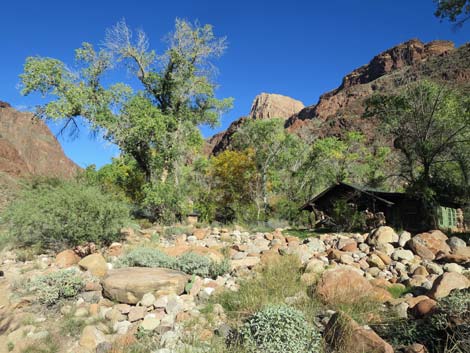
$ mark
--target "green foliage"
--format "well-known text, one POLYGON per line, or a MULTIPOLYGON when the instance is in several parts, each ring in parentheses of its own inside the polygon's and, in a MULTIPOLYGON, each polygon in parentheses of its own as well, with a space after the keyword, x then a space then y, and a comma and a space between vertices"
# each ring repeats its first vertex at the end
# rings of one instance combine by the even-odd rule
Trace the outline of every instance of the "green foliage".
MULTIPOLYGON (((378 118, 384 133, 393 138, 395 147, 400 153, 401 159, 400 163, 401 169, 400 174, 408 183, 413 191, 430 204, 434 198, 433 193, 437 190, 436 181, 447 180, 446 191, 457 188, 467 191, 463 193, 468 199, 468 183, 470 172, 470 165, 468 158, 470 131, 470 102, 468 94, 430 81, 421 81, 409 85, 397 93, 386 95, 377 95, 368 100, 367 115, 378 118), (449 173, 454 175, 450 178, 445 177, 449 173)), ((452 194, 451 191, 444 194, 452 194)))
POLYGON ((126 155, 115 158, 113 158, 111 163, 105 165, 97 171, 94 165, 87 167, 80 177, 82 179, 90 184, 100 186, 106 193, 115 194, 131 203, 139 203, 144 199, 143 190, 145 182, 145 176, 139 169, 134 160, 126 155))
POLYGON ((470 347, 470 290, 466 290, 454 291, 448 296, 438 302, 437 312, 423 319, 413 320, 395 320, 385 325, 378 325, 376 328, 379 334, 394 345, 406 345, 414 343, 420 343, 426 346, 431 353, 448 352, 464 353, 469 351, 470 347))
POLYGON ((223 306, 228 317, 238 322, 243 321, 247 318, 267 305, 277 305, 284 304, 286 298, 293 297, 301 294, 301 298, 296 302, 295 307, 303 312, 307 318, 313 318, 319 307, 318 301, 307 297, 307 291, 308 287, 301 279, 302 272, 300 260, 294 255, 283 256, 266 264, 253 278, 241 280, 239 290, 235 292, 231 291, 222 292, 211 299, 214 303, 219 303, 223 306))
POLYGON ((166 224, 171 224, 181 220, 182 216, 190 211, 189 204, 182 187, 177 185, 173 180, 166 180, 165 182, 161 182, 150 184, 146 184, 143 190, 144 198, 142 204, 147 211, 151 220, 158 220, 166 224))
POLYGON ((309 326, 302 313, 290 307, 283 305, 278 306, 268 306, 256 313, 247 320, 241 330, 241 338, 244 345, 247 346, 250 352, 258 352, 275 353, 280 352, 293 353, 318 352, 321 346, 321 335, 309 326))
POLYGON ((466 0, 434 0, 437 4, 437 8, 435 14, 436 17, 443 19, 448 18, 452 22, 457 22, 457 25, 460 26, 466 21, 467 21, 470 15, 470 1, 466 0))
POLYGON ((408 293, 412 292, 412 288, 400 285, 393 285, 388 287, 387 286, 387 290, 393 297, 393 298, 397 299, 408 293))
POLYGON ((141 247, 132 250, 121 257, 115 262, 115 267, 131 267, 135 266, 140 267, 150 267, 155 268, 159 267, 179 270, 191 275, 195 275, 203 277, 210 277, 215 278, 229 272, 230 270, 230 265, 228 261, 224 260, 220 262, 214 261, 207 257, 194 253, 188 252, 176 258, 167 255, 157 249, 141 247))
POLYGON ((177 267, 182 271, 189 274, 193 274, 197 275, 201 277, 209 277, 211 265, 212 261, 207 257, 192 253, 189 252, 184 254, 179 257, 177 263, 178 263, 177 267))
POLYGON ((2 216, 2 221, 7 225, 9 234, 19 246, 34 246, 41 248, 50 248, 57 249, 75 246, 88 242, 94 242, 98 244, 104 244, 109 243, 119 238, 120 228, 128 222, 129 209, 126 204, 103 192, 98 187, 86 185, 72 181, 48 181, 35 184, 25 189, 18 199, 12 203, 2 216))
POLYGON ((366 227, 366 223, 365 216, 356 209, 355 205, 349 204, 346 200, 340 199, 335 202, 331 211, 331 216, 335 224, 335 228, 339 231, 345 231, 347 232, 357 230, 364 230, 366 227))
POLYGON ((140 247, 130 251, 124 255, 118 258, 114 265, 117 267, 151 267, 155 268, 160 267, 173 269, 176 268, 176 259, 167 255, 162 252, 158 250, 153 248, 140 247))
POLYGON ((36 277, 27 284, 27 289, 30 291, 35 293, 40 303, 51 306, 56 304, 62 300, 75 298, 80 292, 84 286, 84 280, 76 270, 60 270, 58 271, 36 277))
POLYGON ((100 173, 99 179, 118 181, 125 194, 139 201, 143 199, 143 204, 154 219, 170 222, 183 213, 187 197, 178 185, 190 158, 202 145, 203 141, 198 126, 202 124, 216 125, 221 114, 232 106, 232 99, 219 100, 215 96, 216 83, 212 79, 213 59, 218 58, 226 48, 225 38, 216 38, 211 25, 200 26, 177 18, 174 32, 168 36, 168 49, 159 55, 149 48, 148 38, 141 30, 134 34, 123 20, 106 31, 106 37, 102 49, 96 51, 91 43, 84 43, 74 54, 80 65, 78 71, 69 69, 66 64, 57 59, 37 57, 27 57, 21 76, 22 94, 26 95, 37 92, 51 99, 37 111, 42 117, 65 121, 65 127, 78 128, 77 117, 84 118, 96 133, 102 133, 104 138, 117 145, 122 152, 123 158, 132 160, 132 174, 127 174, 129 170, 105 170, 100 173), (140 91, 134 91, 129 84, 120 82, 113 85, 103 85, 103 77, 119 63, 124 63, 142 86, 140 91))
POLYGON ((284 121, 281 119, 270 119, 266 120, 252 119, 246 121, 236 133, 233 137, 233 147, 239 151, 249 150, 252 155, 252 159, 256 170, 256 176, 253 180, 251 188, 251 192, 254 196, 254 202, 257 208, 256 217, 257 221, 261 220, 261 215, 263 215, 263 220, 267 220, 269 213, 269 202, 270 197, 276 190, 280 190, 285 184, 284 176, 289 174, 298 167, 299 156, 305 148, 305 144, 300 138, 293 134, 288 133, 284 127, 284 121))

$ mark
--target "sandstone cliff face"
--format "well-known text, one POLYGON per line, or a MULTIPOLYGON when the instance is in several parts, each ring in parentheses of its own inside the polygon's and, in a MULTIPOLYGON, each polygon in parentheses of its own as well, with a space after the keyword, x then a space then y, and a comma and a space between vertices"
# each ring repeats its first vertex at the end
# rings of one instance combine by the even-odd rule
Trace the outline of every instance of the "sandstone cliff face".
POLYGON ((298 112, 304 108, 304 103, 289 97, 277 94, 260 93, 253 101, 249 117, 255 119, 260 119, 281 118, 286 119, 298 112))
POLYGON ((80 168, 66 157, 59 143, 44 122, 34 118, 33 113, 26 113, 15 110, 7 103, 0 101, 0 211, 11 198, 18 187, 18 181, 22 178, 33 176, 42 176, 66 178, 72 178, 80 168))
POLYGON ((426 44, 416 39, 413 39, 387 50, 373 58, 369 63, 355 70, 344 77, 340 86, 336 89, 321 96, 317 104, 302 108, 301 103, 290 98, 282 99, 277 99, 275 95, 262 94, 256 97, 249 116, 233 122, 227 130, 214 136, 207 141, 206 150, 207 154, 217 154, 229 147, 231 138, 246 118, 269 118, 275 115, 285 118, 288 113, 297 109, 286 121, 286 127, 290 131, 309 141, 319 137, 332 136, 340 136, 351 130, 360 131, 371 140, 376 136, 376 121, 362 118, 365 108, 365 100, 375 93, 384 93, 391 92, 404 85, 421 78, 446 81, 451 84, 457 84, 470 87, 470 43, 456 49, 451 41, 434 41, 426 44), (271 106, 275 102, 288 102, 282 104, 282 108, 271 106))
POLYGON ((339 136, 346 131, 357 129, 372 139, 375 131, 375 122, 361 118, 364 112, 365 106, 364 101, 376 92, 386 93, 394 90, 408 83, 421 78, 426 78, 447 81, 451 83, 468 83, 470 76, 470 45, 466 45, 456 50, 452 42, 444 41, 436 41, 425 44, 418 40, 414 39, 386 51, 373 58, 370 63, 355 70, 344 77, 341 85, 336 89, 321 96, 317 104, 305 108, 287 120, 286 127, 303 137, 310 136, 318 137, 335 135, 339 136))
POLYGON ((301 102, 292 98, 278 94, 261 93, 260 95, 256 96, 252 104, 249 116, 240 118, 232 123, 226 131, 217 134, 210 138, 206 142, 205 151, 208 155, 213 154, 217 154, 226 149, 230 145, 233 134, 240 128, 246 119, 267 119, 276 118, 287 119, 304 108, 304 104, 301 102))
POLYGON ((66 157, 59 143, 44 122, 34 118, 33 113, 28 113, 20 112, 12 108, 8 103, 0 102, 0 173, 8 175, 12 178, 18 178, 35 175, 40 176, 60 177, 67 178, 71 177, 80 169, 73 162, 66 157))

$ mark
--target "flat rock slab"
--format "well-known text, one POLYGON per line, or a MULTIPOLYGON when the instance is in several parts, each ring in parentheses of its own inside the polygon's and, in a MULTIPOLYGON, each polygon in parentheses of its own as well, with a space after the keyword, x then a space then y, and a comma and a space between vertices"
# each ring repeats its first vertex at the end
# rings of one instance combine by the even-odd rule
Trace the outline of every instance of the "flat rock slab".
POLYGON ((134 304, 138 303, 146 293, 151 293, 157 298, 163 295, 174 293, 178 295, 182 294, 189 277, 185 273, 178 271, 162 268, 153 268, 129 267, 109 271, 107 275, 102 281, 104 296, 110 299, 121 303, 134 304))

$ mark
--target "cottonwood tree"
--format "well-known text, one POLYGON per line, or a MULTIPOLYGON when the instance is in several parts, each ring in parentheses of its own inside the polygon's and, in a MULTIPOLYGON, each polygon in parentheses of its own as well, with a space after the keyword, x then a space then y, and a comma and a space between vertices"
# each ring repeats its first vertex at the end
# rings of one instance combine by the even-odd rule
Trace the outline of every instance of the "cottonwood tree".
POLYGON ((394 145, 401 155, 401 176, 408 182, 410 186, 424 196, 432 197, 432 184, 436 171, 444 166, 454 165, 460 169, 463 175, 468 177, 468 160, 466 156, 470 140, 470 98, 459 91, 430 81, 421 81, 409 85, 401 91, 395 94, 374 96, 368 102, 367 115, 377 117, 385 134, 389 134, 394 140, 394 145))
POLYGON ((256 196, 255 200, 257 207, 257 220, 260 220, 262 212, 266 221, 268 215, 269 205, 269 188, 273 186, 280 173, 284 170, 288 169, 289 165, 294 164, 296 159, 296 150, 302 150, 299 146, 302 143, 296 135, 288 133, 284 127, 284 120, 275 118, 266 120, 254 119, 246 121, 242 126, 235 134, 232 141, 235 149, 242 150, 249 148, 255 152, 253 158, 259 177, 259 186, 254 192, 256 196))
POLYGON ((202 124, 216 125, 220 115, 232 105, 232 99, 219 100, 215 96, 214 67, 211 60, 223 54, 226 47, 225 38, 215 37, 211 26, 194 24, 177 18, 174 31, 167 38, 168 48, 160 55, 150 48, 148 39, 143 31, 133 32, 123 20, 107 30, 104 45, 99 49, 95 49, 92 44, 86 43, 76 50, 77 68, 73 70, 60 60, 41 57, 27 57, 21 78, 23 95, 38 92, 50 98, 49 102, 38 108, 38 115, 47 118, 64 121, 64 128, 79 128, 78 118, 84 118, 96 133, 102 133, 106 139, 118 145, 123 154, 131 156, 145 176, 147 193, 152 212, 158 216, 166 206, 163 202, 173 202, 179 182, 180 171, 191 155, 203 142, 198 127, 202 124), (109 86, 103 83, 106 72, 124 64, 142 86, 135 91, 129 83, 118 82, 109 86), (160 193, 171 193, 171 198, 160 193))

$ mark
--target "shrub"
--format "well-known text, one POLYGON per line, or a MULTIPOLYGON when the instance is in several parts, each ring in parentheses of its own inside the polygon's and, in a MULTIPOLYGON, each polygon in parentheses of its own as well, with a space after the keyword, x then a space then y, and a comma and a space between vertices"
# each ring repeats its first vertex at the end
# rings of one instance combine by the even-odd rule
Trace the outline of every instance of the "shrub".
POLYGON ((189 252, 182 255, 176 258, 171 257, 156 249, 143 247, 134 249, 118 259, 115 264, 116 267, 130 267, 134 266, 141 267, 151 267, 153 268, 160 267, 178 270, 182 271, 188 274, 201 276, 202 277, 216 277, 224 274, 230 271, 230 265, 228 261, 216 262, 207 257, 197 254, 189 252))
POLYGON ((129 209, 126 204, 103 192, 96 186, 84 185, 74 181, 50 181, 37 183, 25 189, 19 198, 10 205, 3 215, 2 222, 6 223, 10 235, 18 245, 25 247, 35 245, 41 248, 48 248, 57 249, 75 246, 88 242, 103 243, 109 243, 118 238, 120 229, 128 221, 129 209))
POLYGON ((156 249, 151 248, 139 247, 141 248, 136 248, 130 251, 123 256, 118 259, 115 264, 116 267, 150 267, 155 268, 160 267, 174 269, 176 261, 173 257, 171 257, 156 249))
POLYGON ((288 306, 283 305, 279 306, 268 306, 262 310, 256 313, 247 320, 240 331, 240 336, 242 343, 250 352, 258 352, 275 353, 279 352, 292 353, 296 353, 317 352, 320 347, 321 341, 321 335, 311 328, 305 319, 302 313, 288 306))
POLYGON ((432 315, 423 319, 417 320, 398 320, 392 321, 386 325, 379 325, 375 328, 379 334, 394 345, 406 345, 414 343, 420 343, 425 345, 431 353, 448 352, 464 353, 470 351, 470 290, 453 291, 449 296, 439 300, 437 311, 432 315))
POLYGON ((186 273, 190 274, 194 274, 203 277, 209 277, 210 273, 212 262, 208 257, 203 256, 193 253, 189 252, 180 256, 177 261, 177 265, 178 269, 186 273))
POLYGON ((64 299, 71 299, 77 296, 84 286, 84 280, 76 270, 61 270, 48 274, 39 276, 35 278, 28 284, 27 288, 28 290, 36 293, 39 302, 46 305, 51 306, 64 299))
POLYGON ((295 303, 295 307, 303 312, 306 317, 313 318, 320 305, 318 301, 308 297, 307 294, 308 285, 301 280, 302 273, 300 259, 295 255, 286 255, 272 261, 267 264, 252 278, 245 279, 239 282, 239 291, 226 291, 222 292, 211 299, 215 303, 220 303, 231 320, 242 321, 259 310, 268 305, 279 305, 284 304, 286 299, 302 295, 304 298, 295 303))

